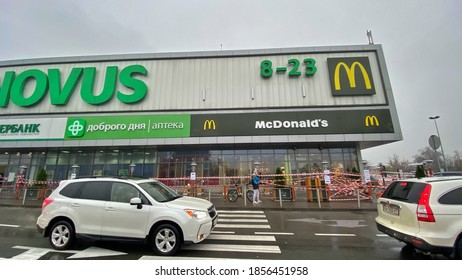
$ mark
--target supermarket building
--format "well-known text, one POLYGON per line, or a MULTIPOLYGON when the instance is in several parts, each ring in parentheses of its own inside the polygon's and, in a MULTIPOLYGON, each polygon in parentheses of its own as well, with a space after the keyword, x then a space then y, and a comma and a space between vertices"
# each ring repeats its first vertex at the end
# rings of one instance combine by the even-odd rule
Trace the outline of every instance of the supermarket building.
POLYGON ((316 172, 326 168, 347 172, 362 169, 361 149, 377 146, 402 140, 402 135, 382 47, 378 45, 359 45, 355 46, 342 46, 222 51, 47 58, 7 61, 0 62, 0 175, 11 180, 24 169, 26 178, 33 180, 41 167, 46 168, 49 180, 61 180, 72 176, 103 175, 127 175, 132 167, 133 175, 158 178, 188 177, 194 167, 198 177, 248 176, 257 162, 264 174, 274 174, 277 167, 285 167, 286 173, 316 172))

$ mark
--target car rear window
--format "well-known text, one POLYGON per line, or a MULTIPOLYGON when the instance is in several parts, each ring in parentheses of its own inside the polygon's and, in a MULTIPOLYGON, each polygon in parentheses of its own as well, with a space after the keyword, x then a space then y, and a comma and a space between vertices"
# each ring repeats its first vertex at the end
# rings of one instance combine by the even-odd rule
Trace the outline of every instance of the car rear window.
POLYGON ((410 203, 414 203, 417 204, 420 198, 421 194, 424 189, 426 185, 425 183, 411 182, 399 181, 395 181, 389 185, 389 186, 382 195, 382 197, 410 203))
POLYGON ((462 187, 459 187, 445 194, 439 199, 439 203, 443 204, 456 205, 462 205, 462 187))
POLYGON ((71 183, 64 187, 59 193, 59 194, 69 198, 75 198, 77 193, 83 184, 83 182, 74 182, 76 183, 71 183))

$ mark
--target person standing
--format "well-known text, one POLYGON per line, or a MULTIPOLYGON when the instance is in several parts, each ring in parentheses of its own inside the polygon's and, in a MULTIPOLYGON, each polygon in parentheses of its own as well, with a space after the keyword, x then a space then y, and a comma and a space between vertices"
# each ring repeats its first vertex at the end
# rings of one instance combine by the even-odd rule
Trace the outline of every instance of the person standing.
POLYGON ((259 169, 255 168, 252 174, 252 178, 251 178, 253 190, 253 204, 257 204, 261 203, 259 189, 259 185, 261 178, 258 172, 258 170, 259 169))

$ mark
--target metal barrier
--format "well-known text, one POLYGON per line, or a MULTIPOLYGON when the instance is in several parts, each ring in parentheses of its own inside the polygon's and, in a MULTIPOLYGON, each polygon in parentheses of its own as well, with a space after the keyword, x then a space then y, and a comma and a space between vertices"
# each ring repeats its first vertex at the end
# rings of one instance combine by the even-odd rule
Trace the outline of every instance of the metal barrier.
MULTIPOLYGON (((357 202, 357 207, 361 209, 361 202, 376 202, 377 199, 385 189, 387 187, 381 186, 375 186, 359 183, 354 185, 340 186, 332 185, 300 187, 288 186, 281 187, 277 186, 271 186, 265 185, 260 187, 260 199, 267 201, 271 201, 282 207, 288 203, 316 203, 319 208, 323 208, 323 203, 329 202, 340 203, 348 201, 357 202)), ((227 192, 230 187, 235 187, 234 185, 230 186, 229 185, 219 186, 211 185, 213 186, 197 186, 193 188, 190 186, 173 186, 171 188, 181 195, 199 197, 210 201, 217 200, 227 201, 227 192)), ((238 200, 230 203, 243 203, 246 208, 248 205, 245 195, 246 191, 252 187, 244 186, 243 193, 243 201, 238 200)))
MULTIPOLYGON (((356 201, 359 209, 362 201, 375 202, 380 195, 385 190, 386 186, 374 186, 362 182, 358 174, 332 174, 330 183, 326 184, 323 176, 326 174, 314 173, 304 177, 300 175, 297 179, 293 181, 295 185, 278 186, 268 179, 263 181, 260 187, 260 198, 266 201, 272 201, 282 207, 288 203, 316 203, 319 208, 323 207, 322 203, 329 202, 356 201)), ((20 200, 22 199, 23 204, 31 200, 42 200, 49 196, 54 189, 58 186, 59 181, 53 181, 39 182, 24 180, 19 182, 8 184, 3 183, 0 187, 0 198, 6 198, 20 200), (46 187, 37 189, 32 187, 38 183, 47 183, 46 187), (33 189, 38 191, 36 195, 29 193, 33 189)), ((189 180, 182 180, 185 178, 165 178, 161 181, 166 181, 170 182, 169 186, 175 190, 180 194, 190 196, 198 197, 206 199, 210 201, 220 199, 226 201, 227 191, 230 186, 235 186, 235 184, 218 185, 188 184, 189 180)), ((244 191, 244 197, 246 191, 250 187, 246 185, 244 191)), ((247 206, 247 200, 244 198, 244 206, 247 206)), ((206 177, 201 179, 206 181, 206 177)))

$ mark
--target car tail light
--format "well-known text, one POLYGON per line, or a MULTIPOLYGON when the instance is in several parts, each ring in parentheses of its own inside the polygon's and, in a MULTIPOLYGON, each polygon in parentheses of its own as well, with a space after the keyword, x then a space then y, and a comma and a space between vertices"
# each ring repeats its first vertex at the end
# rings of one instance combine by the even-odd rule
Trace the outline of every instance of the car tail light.
POLYGON ((427 184, 429 185, 426 185, 420 197, 417 208, 417 215, 418 221, 429 222, 435 222, 435 219, 431 208, 429 204, 431 189, 431 185, 427 184))
POLYGON ((44 200, 42 204, 42 212, 43 210, 46 206, 50 204, 54 201, 53 198, 48 198, 44 199, 44 200))

